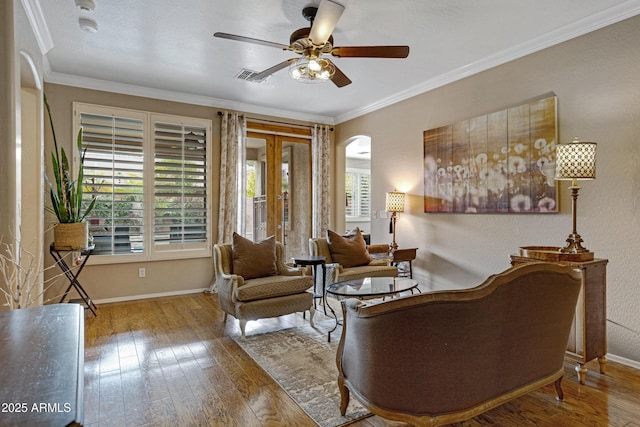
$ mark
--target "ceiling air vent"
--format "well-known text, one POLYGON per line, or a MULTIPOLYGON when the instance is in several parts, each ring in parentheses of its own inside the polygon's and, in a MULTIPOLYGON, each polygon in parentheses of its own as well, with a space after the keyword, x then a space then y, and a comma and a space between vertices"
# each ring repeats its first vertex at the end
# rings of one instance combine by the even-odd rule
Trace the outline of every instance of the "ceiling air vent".
POLYGON ((241 70, 235 77, 242 80, 249 81, 255 83, 263 83, 267 80, 269 76, 266 77, 258 80, 249 80, 252 79, 250 78, 260 73, 255 71, 247 69, 241 69, 241 70))

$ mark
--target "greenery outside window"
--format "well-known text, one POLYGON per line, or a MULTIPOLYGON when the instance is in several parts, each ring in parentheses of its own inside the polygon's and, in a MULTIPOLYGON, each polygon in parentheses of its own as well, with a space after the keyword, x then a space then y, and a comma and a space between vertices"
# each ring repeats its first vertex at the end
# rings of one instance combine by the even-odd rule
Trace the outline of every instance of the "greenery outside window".
POLYGON ((84 177, 84 200, 88 203, 93 197, 97 197, 96 207, 87 219, 95 245, 91 263, 127 262, 160 259, 173 259, 211 256, 211 136, 211 121, 78 103, 74 103, 75 129, 83 128, 82 148, 86 149, 84 177))

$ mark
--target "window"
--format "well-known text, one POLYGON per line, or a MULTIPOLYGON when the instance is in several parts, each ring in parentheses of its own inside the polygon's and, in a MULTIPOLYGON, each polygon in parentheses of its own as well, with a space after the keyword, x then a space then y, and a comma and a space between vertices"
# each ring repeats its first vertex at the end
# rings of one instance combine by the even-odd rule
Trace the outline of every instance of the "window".
POLYGON ((83 127, 82 146, 85 158, 83 183, 84 189, 83 199, 88 204, 93 197, 98 197, 95 207, 88 217, 89 227, 95 246, 91 261, 98 263, 211 256, 210 228, 210 209, 211 177, 210 171, 211 121, 75 103, 76 128, 83 127))
POLYGON ((190 243, 201 243, 207 241, 207 151, 207 129, 199 126, 171 123, 167 117, 167 121, 154 120, 154 243, 156 247, 165 246, 186 245, 190 243))
POLYGON ((346 203, 346 216, 350 218, 370 218, 370 175, 369 171, 358 169, 347 169, 345 177, 346 203))
POLYGON ((85 157, 83 199, 89 202, 93 197, 97 198, 96 204, 88 219, 95 246, 94 255, 143 253, 144 236, 144 115, 134 115, 123 117, 111 116, 86 112, 81 112, 80 117, 80 125, 84 131, 82 145, 85 157))

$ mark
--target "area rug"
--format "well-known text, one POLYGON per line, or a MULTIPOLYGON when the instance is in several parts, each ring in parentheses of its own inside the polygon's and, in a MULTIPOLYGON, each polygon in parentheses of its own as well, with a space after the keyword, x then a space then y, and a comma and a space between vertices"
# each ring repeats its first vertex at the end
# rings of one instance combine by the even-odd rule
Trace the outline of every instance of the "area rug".
POLYGON ((332 427, 345 425, 371 415, 352 397, 345 416, 340 416, 340 396, 337 384, 338 373, 335 360, 339 334, 332 334, 332 342, 327 342, 327 333, 335 324, 333 320, 319 322, 312 328, 307 322, 300 326, 268 333, 247 336, 244 342, 238 337, 234 338, 240 347, 267 372, 304 411, 321 427, 332 427))

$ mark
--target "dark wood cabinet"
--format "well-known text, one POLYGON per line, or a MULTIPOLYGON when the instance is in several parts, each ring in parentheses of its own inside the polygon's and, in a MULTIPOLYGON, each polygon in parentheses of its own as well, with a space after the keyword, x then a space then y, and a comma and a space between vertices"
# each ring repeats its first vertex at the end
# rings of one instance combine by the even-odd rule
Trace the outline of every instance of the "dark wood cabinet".
POLYGON ((83 422, 84 352, 84 309, 78 304, 55 304, 44 306, 0 312, 0 360, 2 364, 0 371, 0 401, 1 405, 0 425, 41 426, 80 426, 83 422))
MULTIPOLYGON (((595 259, 590 261, 580 262, 557 262, 558 264, 567 265, 580 270, 582 274, 582 285, 571 333, 567 349, 567 358, 577 362, 576 370, 579 376, 580 383, 584 384, 588 370, 584 365, 590 361, 597 359, 599 363, 599 369, 602 374, 606 373, 606 355, 607 351, 606 332, 606 271, 607 259, 595 259)), ((512 255, 510 264, 515 265, 527 262, 540 262, 537 259, 512 255)))

